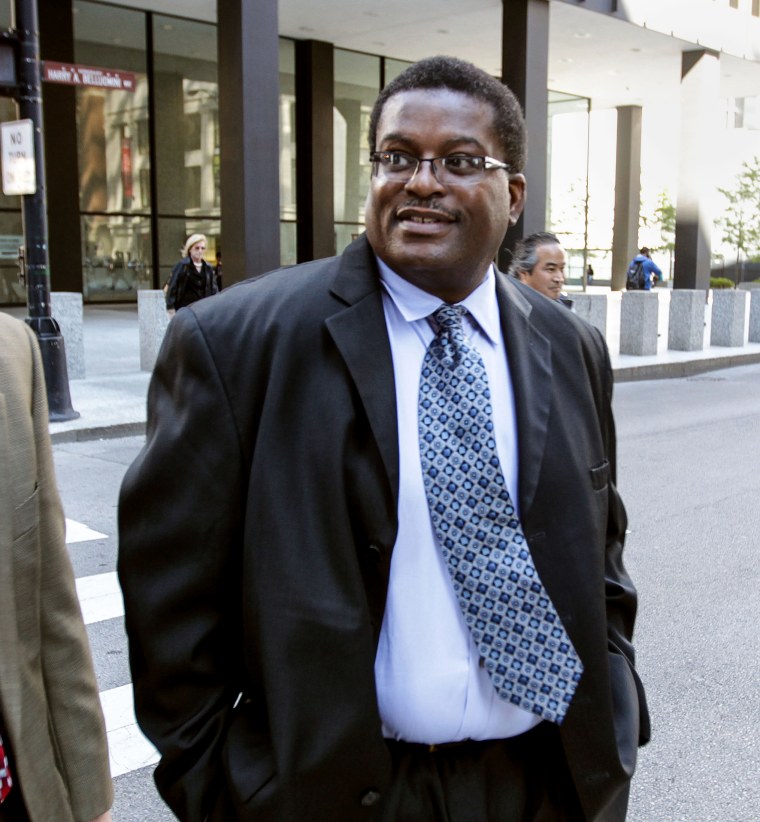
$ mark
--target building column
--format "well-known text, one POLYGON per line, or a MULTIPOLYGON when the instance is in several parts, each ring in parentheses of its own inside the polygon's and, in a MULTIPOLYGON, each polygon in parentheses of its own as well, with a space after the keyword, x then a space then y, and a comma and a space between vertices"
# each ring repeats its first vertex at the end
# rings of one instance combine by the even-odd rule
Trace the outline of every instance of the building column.
POLYGON ((714 165, 711 161, 717 145, 717 126, 720 110, 720 65, 718 53, 706 50, 683 52, 682 58, 680 158, 675 240, 674 288, 701 289, 707 290, 709 286, 711 251, 712 212, 709 203, 715 189, 714 165))
MULTIPOLYGON (((42 83, 43 113, 45 141, 46 193, 48 220, 49 261, 51 278, 51 289, 58 292, 83 292, 83 268, 80 219, 77 128, 76 117, 76 89, 72 86, 54 83, 42 83)), ((43 60, 74 63, 74 35, 71 3, 63 3, 58 0, 39 0, 40 53, 43 60)))
POLYGON ((548 66, 549 44, 549 0, 503 0, 502 37, 502 80, 515 94, 523 107, 529 136, 529 149, 525 172, 527 183, 527 194, 524 212, 517 224, 509 229, 499 256, 499 265, 504 270, 508 265, 512 250, 519 239, 532 233, 546 230, 548 171, 548 66))
POLYGON ((621 290, 625 288, 627 266, 638 250, 638 238, 641 192, 641 135, 642 109, 638 106, 619 106, 617 110, 617 137, 616 160, 615 195, 611 271, 611 290, 621 290))
POLYGON ((297 260, 301 262, 335 255, 333 123, 334 72, 333 44, 319 41, 296 41, 296 136, 297 260))
POLYGON ((280 264, 279 150, 279 45, 277 0, 226 0, 217 4, 218 14, 217 40, 218 50, 221 197, 225 285, 277 268, 280 264))

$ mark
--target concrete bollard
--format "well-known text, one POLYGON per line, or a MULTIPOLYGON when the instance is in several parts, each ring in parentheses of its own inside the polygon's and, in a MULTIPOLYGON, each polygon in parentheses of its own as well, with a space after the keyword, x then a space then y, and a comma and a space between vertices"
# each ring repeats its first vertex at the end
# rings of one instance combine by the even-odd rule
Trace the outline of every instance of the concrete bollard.
POLYGON ((599 329, 606 338, 607 330, 607 294, 572 293, 572 297, 574 301, 574 308, 577 315, 599 329))
POLYGON ((657 343, 659 299, 657 293, 650 291, 626 291, 622 293, 620 331, 620 354, 624 354, 640 356, 653 355, 657 353, 657 343))
POLYGON ((669 312, 668 339, 668 348, 672 350, 687 351, 703 350, 704 346, 705 326, 705 290, 676 289, 672 291, 669 312))
POLYGON ((152 371, 167 327, 171 317, 167 312, 163 290, 142 289, 137 291, 138 303, 138 314, 140 349, 140 368, 144 371, 152 371))
POLYGON ((51 315, 58 322, 64 341, 68 379, 81 379, 85 378, 84 340, 83 335, 83 297, 81 293, 75 292, 50 292, 51 315))
POLYGON ((739 347, 744 346, 747 332, 746 309, 749 292, 745 290, 729 289, 715 289, 712 293, 711 334, 710 342, 712 346, 739 347))
POLYGON ((748 340, 751 342, 760 342, 760 288, 755 288, 750 291, 750 304, 749 333, 748 340))

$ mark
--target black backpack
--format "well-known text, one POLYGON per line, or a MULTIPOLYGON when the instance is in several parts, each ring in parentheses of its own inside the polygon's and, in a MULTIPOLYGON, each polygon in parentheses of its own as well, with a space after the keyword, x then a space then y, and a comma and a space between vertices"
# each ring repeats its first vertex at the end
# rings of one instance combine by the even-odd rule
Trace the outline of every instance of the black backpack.
POLYGON ((645 273, 643 264, 643 260, 633 260, 627 270, 626 287, 627 290, 644 290, 645 286, 645 273))

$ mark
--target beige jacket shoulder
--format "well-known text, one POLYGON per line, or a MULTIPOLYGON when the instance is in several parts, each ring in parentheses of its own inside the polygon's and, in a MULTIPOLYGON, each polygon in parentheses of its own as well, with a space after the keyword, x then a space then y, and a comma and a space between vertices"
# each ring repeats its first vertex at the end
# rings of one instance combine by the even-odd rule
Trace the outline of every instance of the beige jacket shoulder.
POLYGON ((32 822, 79 822, 97 817, 111 807, 112 793, 105 730, 87 638, 77 598, 73 575, 65 543, 64 517, 56 486, 48 428, 48 416, 42 364, 36 338, 24 323, 0 312, 0 714, 14 753, 18 775, 32 822))

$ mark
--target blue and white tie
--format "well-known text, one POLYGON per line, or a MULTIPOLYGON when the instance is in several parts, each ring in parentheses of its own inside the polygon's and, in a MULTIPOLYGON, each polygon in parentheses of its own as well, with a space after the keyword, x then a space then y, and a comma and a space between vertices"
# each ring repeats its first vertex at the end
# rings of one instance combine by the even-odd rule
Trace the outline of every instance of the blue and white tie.
POLYGON ((537 573, 522 527, 507 489, 496 449, 487 375, 479 352, 465 342, 462 324, 465 308, 443 304, 432 316, 438 330, 424 357, 419 392, 419 435, 423 477, 432 521, 464 618, 499 697, 527 711, 561 725, 584 669, 582 664, 537 573))

